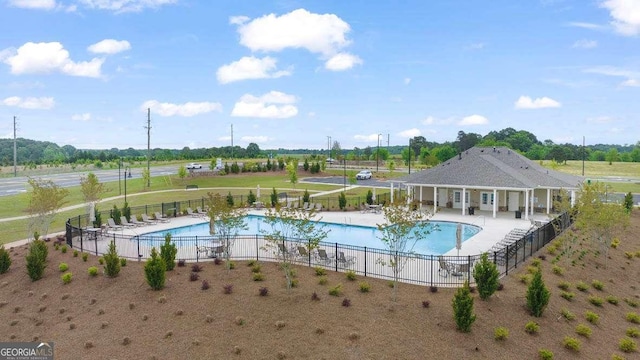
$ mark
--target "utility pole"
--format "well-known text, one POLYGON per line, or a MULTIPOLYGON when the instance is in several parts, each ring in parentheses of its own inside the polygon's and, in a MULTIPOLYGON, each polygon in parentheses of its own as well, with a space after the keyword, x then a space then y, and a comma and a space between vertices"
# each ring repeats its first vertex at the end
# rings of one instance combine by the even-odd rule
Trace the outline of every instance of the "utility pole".
POLYGON ((17 177, 17 154, 16 125, 16 116, 14 116, 13 121, 13 130, 14 145, 13 149, 14 165, 14 177, 17 177))
POLYGON ((585 170, 585 136, 583 136, 582 153, 582 176, 584 176, 585 170))
POLYGON ((411 143, 412 139, 410 137, 409 141, 409 145, 408 160, 408 174, 411 174, 411 156, 412 150, 411 143))
MULTIPOLYGON (((150 108, 148 108, 148 116, 146 130, 147 128, 147 136, 148 140, 147 149, 147 170, 148 174, 147 183, 147 188, 150 188, 150 180, 151 176, 150 171, 150 160, 151 156, 150 151, 150 132, 151 128, 150 123, 150 108)), ((126 177, 126 172, 125 175, 126 177)))
POLYGON ((327 149, 328 151, 327 158, 332 158, 331 155, 331 136, 327 136, 327 149))
POLYGON ((377 141, 376 159, 376 172, 380 171, 379 170, 379 158, 380 140, 380 136, 383 134, 378 134, 377 141))
POLYGON ((234 150, 233 145, 234 147, 233 142, 233 125, 232 123, 230 128, 231 134, 231 157, 233 160, 233 152, 234 150))
POLYGON ((390 136, 390 135, 388 132, 387 137, 387 152, 389 153, 390 136))

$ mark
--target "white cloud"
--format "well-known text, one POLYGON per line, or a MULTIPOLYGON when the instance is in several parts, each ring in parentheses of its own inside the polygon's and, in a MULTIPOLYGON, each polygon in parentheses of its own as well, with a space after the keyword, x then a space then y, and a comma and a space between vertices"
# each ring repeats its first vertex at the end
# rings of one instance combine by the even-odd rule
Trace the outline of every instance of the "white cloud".
POLYGON ((161 103, 156 100, 148 100, 143 103, 140 108, 145 111, 150 108, 152 112, 164 117, 176 116, 189 117, 211 112, 215 111, 220 112, 222 111, 222 107, 220 103, 208 102, 188 102, 183 104, 161 103))
POLYGON ((637 79, 627 79, 621 83, 621 86, 632 87, 639 87, 640 85, 640 81, 637 79))
POLYGON ((573 48, 588 49, 596 48, 598 45, 597 41, 593 40, 582 39, 577 41, 572 45, 573 48))
POLYGON ((297 100, 295 96, 276 91, 272 91, 259 97, 248 94, 243 95, 238 102, 236 102, 232 111, 231 116, 238 117, 275 118, 289 118, 297 115, 298 111, 297 107, 293 105, 297 100))
POLYGON ((276 78, 283 76, 287 76, 291 74, 289 71, 276 71, 277 65, 276 67, 277 60, 271 57, 267 56, 263 58, 258 58, 252 56, 248 57, 243 57, 239 60, 226 65, 221 66, 217 71, 217 76, 218 82, 224 84, 236 81, 251 79, 276 78))
POLYGON ((125 12, 138 12, 143 10, 146 8, 158 8, 164 5, 173 4, 179 0, 80 0, 80 2, 87 7, 95 9, 113 11, 118 13, 125 12))
POLYGON ((57 5, 55 0, 9 0, 8 3, 11 6, 20 8, 31 9, 51 10, 56 8, 57 5))
POLYGON ((16 107, 27 109, 37 109, 46 110, 50 109, 54 107, 55 103, 54 99, 51 97, 42 97, 38 98, 32 97, 22 98, 17 96, 14 96, 6 98, 2 101, 2 105, 16 107))
POLYGON ((443 118, 437 118, 432 116, 428 116, 428 117, 422 120, 421 122, 425 125, 446 125, 451 123, 454 122, 454 118, 447 118, 441 119, 443 118))
POLYGON ((91 118, 91 114, 89 113, 83 113, 81 114, 76 114, 72 115, 71 119, 75 121, 89 121, 91 118))
POLYGON ((572 27, 576 27, 588 29, 593 30, 601 30, 605 29, 605 27, 599 24, 590 23, 584 22, 570 22, 568 25, 572 27))
POLYGON ((411 84, 410 83, 412 79, 407 77, 407 78, 404 79, 403 82, 405 85, 411 84))
POLYGON ((607 116, 601 116, 597 117, 587 118, 587 122, 590 123, 609 123, 614 121, 615 120, 613 117, 607 116))
POLYGON ((627 36, 634 36, 640 34, 640 3, 636 0, 607 0, 600 3, 600 6, 609 10, 612 19, 611 23, 616 31, 621 34, 627 36))
POLYGON ((480 115, 475 114, 463 118, 462 120, 458 122, 458 125, 481 125, 488 124, 489 120, 485 117, 480 115))
POLYGON ((357 56, 346 53, 338 53, 325 62, 325 68, 329 70, 336 71, 341 71, 351 69, 354 65, 362 64, 362 60, 357 56))
POLYGON ((94 44, 93 44, 88 47, 88 51, 93 53, 104 54, 115 54, 124 51, 128 50, 132 47, 129 42, 125 40, 120 41, 112 39, 106 39, 94 44))
POLYGON ((231 141, 232 137, 229 135, 225 136, 222 136, 217 138, 218 141, 231 141))
POLYGON ((0 59, 11 67, 11 73, 18 75, 20 74, 43 73, 60 72, 71 76, 92 77, 96 78, 101 76, 101 69, 104 59, 99 58, 95 58, 90 61, 80 62, 75 62, 70 59, 68 51, 59 42, 41 43, 28 42, 16 50, 5 49, 0 57, 0 59))
POLYGON ((547 97, 538 98, 534 99, 528 96, 520 96, 518 100, 514 104, 515 109, 533 109, 552 108, 556 108, 561 107, 561 103, 557 101, 547 97))
POLYGON ((485 47, 485 43, 479 42, 481 43, 476 43, 470 44, 467 48, 467 49, 472 50, 480 50, 484 48, 485 47))
POLYGON ((367 135, 354 135, 354 140, 361 142, 377 142, 379 134, 371 134, 367 135))
POLYGON ((250 20, 250 18, 246 16, 231 16, 229 19, 229 24, 236 25, 241 25, 245 23, 250 20))
POLYGON ((264 143, 268 142, 268 137, 266 136, 243 136, 242 138, 241 136, 241 141, 243 141, 249 143, 264 143))
POLYGON ((411 128, 413 129, 409 129, 399 132, 398 135, 400 137, 407 138, 411 138, 422 135, 421 131, 420 130, 416 128, 411 128))
POLYGON ((614 77, 621 77, 628 78, 619 85, 623 86, 634 87, 639 85, 640 72, 615 67, 611 66, 599 66, 601 67, 596 67, 585 69, 584 72, 614 77))

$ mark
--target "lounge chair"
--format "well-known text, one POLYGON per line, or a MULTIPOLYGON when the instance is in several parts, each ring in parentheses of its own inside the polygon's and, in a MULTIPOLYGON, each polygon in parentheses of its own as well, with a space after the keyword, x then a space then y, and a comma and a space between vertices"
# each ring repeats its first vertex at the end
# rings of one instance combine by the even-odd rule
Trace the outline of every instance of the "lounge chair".
POLYGON ((309 205, 309 204, 308 202, 304 202, 302 206, 303 211, 304 210, 308 210, 307 209, 309 205))
POLYGON ((116 230, 121 229, 124 227, 121 225, 117 225, 114 220, 113 218, 108 218, 107 221, 108 227, 111 229, 116 230))
POLYGON ((125 216, 121 216, 120 218, 121 222, 121 225, 128 228, 132 228, 137 226, 137 225, 130 222, 129 222, 125 216))
POLYGON ((196 209, 196 213, 204 217, 205 216, 207 216, 207 211, 203 211, 203 209, 202 208, 198 206, 196 209))
POLYGON ((297 256, 299 260, 304 261, 308 260, 309 258, 309 254, 307 250, 304 246, 298 245, 300 246, 297 246, 298 255, 297 256))
POLYGON ((315 206, 315 204, 313 203, 309 203, 307 207, 305 208, 304 209, 304 210, 309 211, 313 210, 315 206))
POLYGON ((299 203, 297 202, 293 202, 291 205, 291 209, 297 209, 299 207, 299 203))
POLYGON ((315 206, 315 210, 318 212, 322 211, 323 207, 324 206, 320 203, 316 203, 315 206))
POLYGON ((344 251, 343 253, 342 251, 338 253, 338 256, 336 260, 339 266, 348 267, 354 264, 355 262, 355 257, 351 256, 347 257, 345 257, 344 251))
POLYGON ((156 224, 157 222, 156 220, 152 219, 150 219, 146 213, 142 213, 144 214, 141 214, 142 221, 146 224, 156 224))
POLYGON ((170 219, 165 217, 159 212, 155 212, 154 215, 156 220, 161 222, 166 223, 170 222, 170 219))
POLYGON ((132 215, 130 221, 130 223, 134 224, 138 226, 143 226, 148 224, 142 221, 138 221, 136 216, 134 215, 132 215))
POLYGON ((327 265, 333 262, 333 259, 329 257, 324 249, 318 249, 317 256, 317 261, 325 264, 326 265, 327 265))
POLYGON ((201 217, 202 215, 193 211, 189 206, 186 210, 188 214, 192 217, 201 217))
POLYGON ((279 243, 278 246, 278 251, 277 256, 283 258, 289 255, 289 251, 283 243, 279 243))
POLYGON ((445 273, 444 277, 447 277, 451 271, 451 269, 450 264, 446 262, 442 256, 438 256, 439 267, 438 272, 441 276, 443 274, 440 272, 444 271, 445 273))

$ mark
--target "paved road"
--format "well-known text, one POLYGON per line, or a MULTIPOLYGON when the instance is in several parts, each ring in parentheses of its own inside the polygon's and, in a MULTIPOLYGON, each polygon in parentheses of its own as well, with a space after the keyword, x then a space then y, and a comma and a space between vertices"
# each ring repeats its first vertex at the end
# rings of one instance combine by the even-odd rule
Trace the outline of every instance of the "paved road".
MULTIPOLYGON (((334 176, 332 177, 308 177, 303 179, 304 181, 318 183, 329 184, 344 185, 344 177, 340 176, 334 176)), ((389 188, 391 181, 380 181, 372 178, 367 180, 357 180, 357 183, 355 185, 367 187, 378 187, 389 188)), ((394 189, 401 183, 397 182, 394 182, 394 189)), ((347 178, 346 185, 350 186, 347 178)))
MULTIPOLYGON (((6 196, 26 192, 29 187, 28 182, 28 177, 23 176, 12 178, 0 178, 0 196, 6 196)), ((79 172, 43 175, 33 177, 45 180, 50 180, 62 187, 70 187, 80 185, 80 176, 86 176, 90 171, 79 172)), ((118 181, 118 179, 124 180, 124 170, 120 170, 120 176, 118 169, 111 169, 107 170, 91 171, 98 176, 100 182, 109 182, 118 181)), ((159 176, 177 174, 179 165, 173 165, 169 166, 165 166, 151 167, 151 177, 159 176)), ((141 178, 142 174, 143 168, 133 168, 131 178, 141 178)), ((207 171, 205 169, 193 171, 207 171)))

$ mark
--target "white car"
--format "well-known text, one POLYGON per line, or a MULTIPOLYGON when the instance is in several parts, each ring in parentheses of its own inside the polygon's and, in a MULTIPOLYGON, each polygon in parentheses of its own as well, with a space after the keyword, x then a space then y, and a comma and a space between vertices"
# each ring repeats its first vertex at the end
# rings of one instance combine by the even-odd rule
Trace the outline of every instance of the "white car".
POLYGON ((362 180, 371 179, 372 177, 372 172, 368 170, 362 170, 356 175, 356 179, 358 180, 362 180))
POLYGON ((189 163, 186 167, 186 169, 190 170, 197 169, 202 169, 202 165, 197 163, 189 163))

